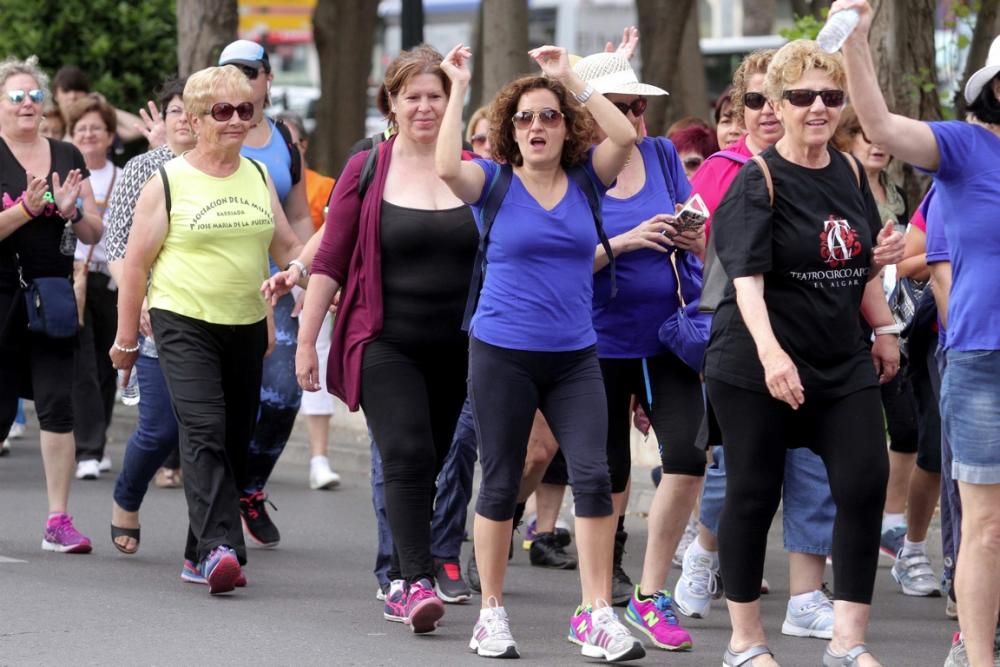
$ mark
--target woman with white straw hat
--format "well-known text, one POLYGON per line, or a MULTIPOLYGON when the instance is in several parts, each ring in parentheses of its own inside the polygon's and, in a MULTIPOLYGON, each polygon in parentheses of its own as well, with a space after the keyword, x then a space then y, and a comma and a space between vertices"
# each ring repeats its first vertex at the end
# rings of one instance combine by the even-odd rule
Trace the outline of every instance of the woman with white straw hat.
POLYGON ((994 40, 985 65, 970 77, 964 92, 971 118, 969 124, 955 121, 926 123, 890 113, 879 88, 867 40, 873 11, 865 0, 838 0, 830 11, 858 10, 861 20, 844 47, 849 93, 866 134, 895 156, 934 175, 938 203, 952 214, 942 217, 952 259, 953 281, 949 300, 947 366, 942 386, 941 413, 943 430, 953 449, 953 477, 958 481, 963 510, 963 540, 957 568, 956 593, 961 605, 960 624, 970 665, 992 665, 996 647, 997 616, 1000 605, 1000 561, 996 557, 996 546, 1000 541, 1000 515, 995 509, 1000 502, 1000 280, 995 268, 1000 258, 1000 228, 996 224, 1000 201, 1000 76, 1000 37, 994 40))
MULTIPOLYGON (((607 299, 609 276, 604 248, 597 247, 595 257, 593 319, 608 408, 607 450, 614 505, 619 520, 615 553, 616 574, 620 573, 620 562, 627 534, 623 528, 630 470, 630 397, 637 396, 657 435, 664 474, 650 509, 650 530, 642 581, 626 594, 626 620, 642 632, 655 647, 668 650, 691 649, 691 635, 679 625, 670 592, 663 588, 670 561, 699 493, 705 470, 705 455, 695 443, 704 408, 699 373, 667 348, 658 337, 659 326, 681 306, 678 294, 689 271, 700 277, 705 238, 698 228, 682 232, 673 215, 692 190, 675 147, 668 139, 647 136, 642 120, 649 96, 668 95, 666 90, 640 82, 626 59, 621 54, 604 52, 585 57, 573 67, 577 74, 616 106, 636 129, 637 139, 619 179, 603 200, 602 213, 616 263, 618 294, 614 300, 607 299)), ((598 128, 594 142, 604 140, 604 133, 598 128)))

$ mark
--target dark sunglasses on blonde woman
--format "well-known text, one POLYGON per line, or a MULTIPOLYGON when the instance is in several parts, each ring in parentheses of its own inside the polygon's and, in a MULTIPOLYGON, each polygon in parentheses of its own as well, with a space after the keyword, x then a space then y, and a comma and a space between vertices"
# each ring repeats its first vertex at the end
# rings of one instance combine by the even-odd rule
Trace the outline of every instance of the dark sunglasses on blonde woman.
POLYGON ((790 90, 786 90, 782 93, 782 97, 790 102, 793 106, 802 107, 810 107, 818 96, 820 98, 826 107, 838 107, 844 105, 845 93, 843 90, 824 90, 820 91, 805 89, 794 89, 790 90))
POLYGON ((238 116, 240 120, 247 121, 252 119, 254 111, 254 107, 252 103, 248 102, 244 102, 234 106, 229 103, 216 103, 211 109, 210 114, 216 121, 223 122, 229 121, 235 112, 238 116))
POLYGON ((744 94, 743 99, 744 106, 752 110, 761 110, 767 101, 765 96, 761 93, 753 92, 748 92, 744 94))
POLYGON ((537 115, 543 127, 550 128, 556 127, 563 121, 563 112, 549 108, 545 108, 539 111, 527 110, 519 111, 512 116, 513 125, 518 129, 526 129, 530 128, 536 115, 537 115))
POLYGON ((624 115, 627 115, 630 110, 635 118, 637 118, 643 115, 647 107, 647 99, 644 97, 638 97, 630 103, 618 102, 612 102, 624 115))

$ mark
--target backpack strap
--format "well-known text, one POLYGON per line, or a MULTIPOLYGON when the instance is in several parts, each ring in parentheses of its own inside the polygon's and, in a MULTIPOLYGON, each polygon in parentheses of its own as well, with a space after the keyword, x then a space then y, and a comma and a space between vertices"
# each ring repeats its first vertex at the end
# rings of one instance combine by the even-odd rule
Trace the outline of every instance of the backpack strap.
POLYGON ((171 198, 169 181, 166 170, 162 164, 158 168, 163 185, 164 191, 165 204, 168 220, 171 212, 171 198))
POLYGON ((293 185, 297 184, 301 179, 302 175, 302 159, 301 154, 298 148, 292 141, 291 133, 284 121, 279 120, 275 122, 275 126, 284 141, 289 152, 291 162, 290 166, 291 180, 293 185))
POLYGON ((265 185, 267 185, 267 179, 262 167, 255 159, 251 158, 246 158, 255 168, 257 170, 265 185))
POLYGON ((709 156, 708 160, 715 157, 722 157, 741 164, 745 164, 750 158, 745 155, 729 149, 725 149, 716 152, 709 156))
POLYGON ((484 203, 480 213, 481 231, 476 257, 473 264, 473 269, 462 326, 463 331, 469 332, 471 328, 471 321, 476 309, 484 278, 486 266, 486 247, 489 234, 496 216, 510 186, 513 176, 512 166, 504 162, 494 173, 489 185, 484 203))
POLYGON ((662 142, 667 140, 656 137, 653 142, 663 176, 666 187, 672 202, 677 202, 677 198, 673 182, 672 182, 667 162, 666 150, 663 146, 662 142))
POLYGON ((385 134, 381 132, 372 135, 370 138, 372 145, 366 158, 363 164, 359 175, 358 192, 359 198, 363 199, 374 177, 376 169, 378 156, 378 145, 385 141, 385 134))
POLYGON ((753 156, 752 160, 758 165, 764 177, 769 197, 769 203, 771 207, 773 207, 774 201, 774 189, 771 174, 764 158, 759 154, 753 156))
POLYGON ((610 297, 614 299, 617 294, 616 275, 616 262, 609 240, 603 228, 602 208, 602 195, 599 194, 593 181, 582 165, 574 165, 567 170, 568 175, 577 185, 586 197, 593 216, 597 233, 601 244, 604 248, 609 261, 610 277, 610 297))

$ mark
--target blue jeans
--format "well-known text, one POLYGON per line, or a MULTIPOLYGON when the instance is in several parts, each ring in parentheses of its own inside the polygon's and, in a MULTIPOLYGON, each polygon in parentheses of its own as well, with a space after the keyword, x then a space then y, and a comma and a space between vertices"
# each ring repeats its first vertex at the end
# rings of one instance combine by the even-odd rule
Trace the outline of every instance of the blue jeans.
MULTIPOLYGON (((819 456, 805 448, 789 449, 786 455, 782 510, 784 547, 786 551, 818 555, 828 555, 832 552, 833 526, 836 510, 830 489, 825 467, 819 456)), ((713 534, 718 534, 719 520, 725 495, 726 477, 723 447, 717 446, 712 449, 713 462, 707 467, 699 520, 713 534)))
MULTIPOLYGON (((437 479, 437 491, 431 526, 431 554, 437 560, 457 560, 460 555, 461 545, 464 539, 468 505, 472 492, 474 468, 477 457, 476 440, 470 405, 468 399, 464 403, 456 428, 452 445, 437 479)), ((371 474, 372 500, 377 522, 378 547, 374 573, 380 585, 388 585, 393 578, 400 578, 398 560, 394 558, 394 547, 386 516, 381 458, 376 444, 372 438, 371 448, 372 462, 371 474)))
MULTIPOLYGON (((942 428, 941 441, 941 486, 940 513, 944 569, 942 578, 948 587, 954 579, 958 550, 961 540, 961 530, 962 508, 957 481, 952 478, 953 453, 949 442, 942 428)), ((934 354, 936 365, 930 368, 931 385, 936 399, 940 405, 941 395, 941 379, 944 375, 947 364, 945 349, 937 346, 934 354)))
POLYGON ((964 351, 949 349, 947 353, 947 368, 942 379, 941 400, 941 413, 943 429, 951 446, 952 457, 952 478, 965 483, 988 485, 1000 484, 1000 350, 986 350, 964 351))
POLYGON ((138 372, 138 383, 140 390, 139 417, 135 432, 131 435, 127 444, 121 471, 116 481, 113 500, 124 510, 134 512, 139 510, 150 481, 158 469, 178 445, 178 427, 158 358, 138 356, 133 372, 138 372))

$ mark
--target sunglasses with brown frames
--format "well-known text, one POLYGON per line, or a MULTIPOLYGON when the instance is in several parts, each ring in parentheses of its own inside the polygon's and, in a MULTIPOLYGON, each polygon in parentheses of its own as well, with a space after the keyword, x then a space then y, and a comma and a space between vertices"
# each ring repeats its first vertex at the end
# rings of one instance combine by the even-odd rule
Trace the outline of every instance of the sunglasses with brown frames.
POLYGON ((544 108, 540 111, 528 110, 524 110, 516 112, 511 119, 514 126, 518 129, 527 129, 531 127, 537 114, 543 127, 550 128, 557 127, 563 120, 564 114, 560 111, 549 108, 544 108))

